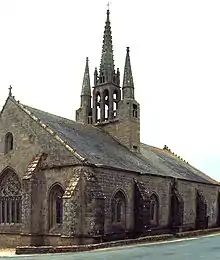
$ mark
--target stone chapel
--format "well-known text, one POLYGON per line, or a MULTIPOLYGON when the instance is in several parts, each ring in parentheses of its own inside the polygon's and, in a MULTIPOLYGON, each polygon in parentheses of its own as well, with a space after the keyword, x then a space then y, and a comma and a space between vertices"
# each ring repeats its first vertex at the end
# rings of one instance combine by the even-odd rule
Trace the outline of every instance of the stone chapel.
POLYGON ((105 25, 100 67, 94 71, 94 81, 91 88, 88 57, 87 58, 82 86, 80 107, 76 112, 76 121, 57 116, 23 104, 16 100, 10 89, 9 94, 0 114, 0 247, 13 247, 21 245, 65 245, 95 243, 117 239, 121 239, 186 230, 199 229, 220 226, 220 184, 176 155, 166 146, 161 149, 140 142, 140 106, 135 97, 135 85, 133 80, 129 48, 127 46, 124 70, 122 79, 119 69, 115 69, 113 54, 112 36, 110 21, 110 13, 108 9, 105 25))

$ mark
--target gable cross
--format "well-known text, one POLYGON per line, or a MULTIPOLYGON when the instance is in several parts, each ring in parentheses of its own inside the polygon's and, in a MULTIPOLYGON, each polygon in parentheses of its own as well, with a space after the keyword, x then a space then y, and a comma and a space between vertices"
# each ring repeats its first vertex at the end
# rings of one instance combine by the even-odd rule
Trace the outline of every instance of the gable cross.
POLYGON ((10 84, 9 91, 9 96, 12 96, 12 86, 10 84))

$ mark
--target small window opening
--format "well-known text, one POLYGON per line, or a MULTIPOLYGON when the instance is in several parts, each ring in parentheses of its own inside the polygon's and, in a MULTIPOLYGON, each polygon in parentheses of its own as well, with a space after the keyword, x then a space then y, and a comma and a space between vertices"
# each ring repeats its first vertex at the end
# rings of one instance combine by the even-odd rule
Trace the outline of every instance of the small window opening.
POLYGON ((155 202, 152 202, 151 205, 151 211, 150 209, 151 216, 151 220, 154 220, 155 216, 154 218, 155 214, 155 202))
POLYGON ((88 124, 92 124, 92 116, 88 116, 88 124))
POLYGON ((105 104, 105 120, 108 120, 109 116, 109 108, 107 104, 105 104))
POLYGON ((6 134, 5 139, 5 154, 9 153, 12 149, 13 151, 13 137, 12 132, 11 134, 10 132, 6 134))
POLYGON ((113 118, 116 118, 117 114, 118 105, 118 101, 117 92, 114 92, 113 95, 113 118))
POLYGON ((133 117, 137 118, 138 116, 137 105, 135 104, 133 104, 133 117))
POLYGON ((101 98, 99 94, 97 96, 97 102, 100 102, 101 98))
POLYGON ((109 92, 106 88, 106 90, 104 90, 104 119, 106 122, 109 118, 109 92))
POLYGON ((97 122, 100 122, 101 114, 101 110, 99 104, 97 107, 97 122))
POLYGON ((89 112, 88 119, 88 124, 92 124, 92 112, 89 112))
POLYGON ((138 146, 134 145, 133 145, 133 148, 136 152, 138 148, 138 146))

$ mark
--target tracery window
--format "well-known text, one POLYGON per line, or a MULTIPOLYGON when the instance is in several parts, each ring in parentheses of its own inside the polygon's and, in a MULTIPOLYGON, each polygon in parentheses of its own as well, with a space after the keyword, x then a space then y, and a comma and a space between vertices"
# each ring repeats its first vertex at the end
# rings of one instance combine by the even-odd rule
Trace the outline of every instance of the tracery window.
POLYGON ((5 154, 6 154, 12 150, 13 150, 13 137, 12 133, 8 132, 5 137, 5 154))
POLYGON ((124 194, 120 191, 118 191, 115 195, 113 199, 112 200, 112 222, 116 223, 120 223, 124 224, 125 223, 126 213, 126 200, 124 194))
POLYGON ((3 172, 3 177, 0 183, 0 222, 1 224, 12 223, 21 223, 21 203, 22 199, 21 194, 21 185, 19 180, 16 174, 11 170, 7 170, 4 174, 3 172))
POLYGON ((63 199, 62 199, 64 192, 63 188, 58 184, 55 184, 51 189, 49 195, 49 227, 51 228, 56 226, 57 225, 62 224, 63 220, 63 199))
POLYGON ((158 197, 154 194, 152 194, 150 198, 150 221, 151 225, 156 225, 158 224, 159 208, 159 204, 158 197))

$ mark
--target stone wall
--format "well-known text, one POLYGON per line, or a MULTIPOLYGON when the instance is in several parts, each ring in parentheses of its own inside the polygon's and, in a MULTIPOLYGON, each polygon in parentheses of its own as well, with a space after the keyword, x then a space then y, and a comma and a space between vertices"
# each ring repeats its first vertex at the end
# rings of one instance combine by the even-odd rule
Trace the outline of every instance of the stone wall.
POLYGON ((159 177, 159 176, 142 175, 140 178, 145 184, 151 195, 152 193, 156 193, 159 199, 159 227, 161 228, 166 227, 169 223, 169 218, 170 206, 169 208, 170 202, 170 186, 172 182, 172 179, 168 177, 168 178, 159 177))
POLYGON ((95 169, 95 173, 104 193, 105 201, 105 233, 111 233, 111 200, 114 195, 117 191, 121 189, 124 193, 126 196, 127 201, 126 222, 126 230, 133 230, 134 224, 134 217, 133 213, 134 203, 134 182, 133 178, 137 176, 136 174, 128 173, 129 172, 118 171, 107 169, 95 169))
MULTIPOLYGON (((28 165, 32 162, 36 155, 43 152, 47 155, 46 159, 43 163, 48 166, 57 165, 68 163, 79 163, 79 160, 57 141, 48 133, 24 112, 14 102, 9 99, 0 117, 0 181, 2 171, 9 166, 13 169, 18 176, 21 183, 23 185, 23 179, 27 172, 28 165), (4 153, 5 139, 6 132, 12 132, 14 141, 13 144, 13 150, 6 154, 4 153)), ((51 171, 37 174, 34 178, 36 182, 34 185, 33 180, 26 186, 25 195, 31 194, 33 188, 35 187, 38 189, 30 195, 27 201, 23 203, 23 217, 25 216, 27 212, 30 212, 32 218, 23 218, 22 223, 22 225, 14 224, 0 224, 0 232, 13 232, 19 234, 22 232, 28 233, 32 232, 43 233, 47 232, 48 220, 47 221, 48 198, 48 191, 50 186, 56 182, 60 182, 65 187, 68 183, 72 170, 65 168, 61 170, 59 169, 51 171), (33 229, 31 232, 31 225, 33 229)))
POLYGON ((219 187, 218 186, 196 183, 192 183, 188 181, 180 180, 178 182, 178 189, 180 193, 184 200, 184 225, 188 228, 190 229, 195 227, 196 209, 196 191, 197 189, 202 192, 207 203, 207 214, 209 217, 209 224, 208 222, 209 227, 212 227, 216 225, 218 214, 218 203, 217 203, 219 187))

